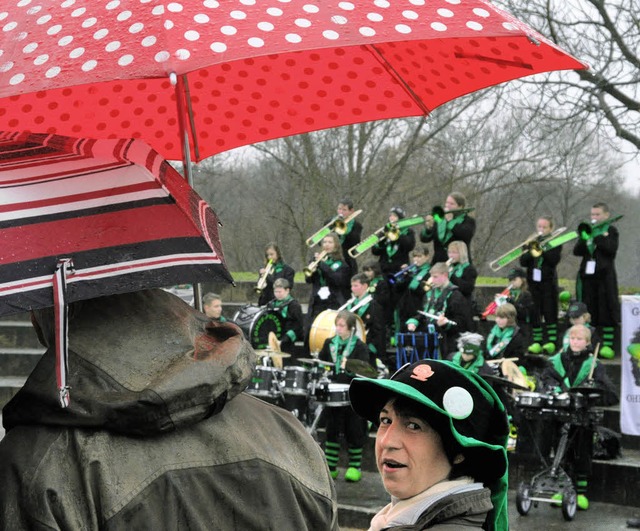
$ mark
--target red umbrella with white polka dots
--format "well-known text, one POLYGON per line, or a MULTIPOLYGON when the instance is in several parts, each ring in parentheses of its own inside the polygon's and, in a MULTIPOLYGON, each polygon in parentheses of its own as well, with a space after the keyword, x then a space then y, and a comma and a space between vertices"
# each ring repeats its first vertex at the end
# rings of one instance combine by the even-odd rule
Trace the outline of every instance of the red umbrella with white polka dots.
POLYGON ((201 0, 166 2, 149 0, 1 0, 0 13, 0 130, 24 130, 94 138, 142 138, 167 159, 181 159, 188 140, 195 161, 238 146, 305 132, 371 120, 424 115, 449 100, 495 84, 540 72, 587 67, 521 22, 483 0, 201 0))

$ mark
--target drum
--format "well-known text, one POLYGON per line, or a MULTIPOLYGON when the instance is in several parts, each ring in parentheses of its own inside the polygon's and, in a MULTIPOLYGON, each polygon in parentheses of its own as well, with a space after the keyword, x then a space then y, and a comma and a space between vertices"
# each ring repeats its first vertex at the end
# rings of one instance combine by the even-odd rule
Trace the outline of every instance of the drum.
MULTIPOLYGON (((335 335, 335 321, 338 311, 336 310, 324 310, 316 316, 310 328, 309 341, 309 347, 311 352, 320 352, 324 344, 325 340, 335 335)), ((356 336, 364 342, 366 341, 366 333, 363 321, 358 315, 355 315, 356 319, 356 336)))
MULTIPOLYGON (((549 395, 548 400, 548 405, 556 409, 567 409, 571 407, 572 403, 571 396, 567 392, 554 394, 549 395)), ((575 399, 573 403, 576 403, 575 399)), ((580 399, 583 397, 579 397, 580 399)))
POLYGON ((515 398, 517 405, 524 408, 531 408, 540 409, 547 406, 549 398, 548 395, 539 393, 531 392, 521 392, 516 395, 515 398))
POLYGON ((308 393, 308 389, 311 377, 310 371, 304 367, 296 366, 289 366, 284 368, 284 382, 282 390, 283 394, 288 395, 301 395, 306 396, 308 393))
POLYGON ((350 405, 349 398, 349 384, 343 384, 333 383, 326 381, 321 381, 315 389, 315 396, 317 401, 327 407, 345 407, 350 405))
POLYGON ((246 390, 250 394, 259 397, 274 398, 279 395, 280 380, 280 371, 274 367, 264 366, 258 366, 254 369, 254 373, 250 383, 246 390))
POLYGON ((267 308, 253 305, 245 305, 238 310, 232 319, 242 330, 245 336, 254 349, 265 349, 269 348, 269 342, 268 338, 269 332, 274 332, 278 339, 281 335, 283 330, 283 324, 279 314, 267 311, 267 308))

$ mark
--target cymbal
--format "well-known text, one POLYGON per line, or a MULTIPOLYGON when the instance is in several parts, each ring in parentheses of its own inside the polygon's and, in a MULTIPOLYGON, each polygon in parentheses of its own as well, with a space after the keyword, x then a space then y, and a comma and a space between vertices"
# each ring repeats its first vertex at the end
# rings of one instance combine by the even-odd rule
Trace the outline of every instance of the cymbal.
POLYGON ((529 388, 518 384, 507 379, 487 374, 484 374, 480 376, 491 383, 492 382, 502 386, 517 390, 521 390, 528 391, 529 388))
POLYGON ((303 363, 316 364, 320 364, 330 366, 335 366, 335 363, 321 360, 313 358, 299 358, 296 360, 303 363))
POLYGON ((518 367, 514 362, 505 359, 503 363, 499 366, 504 377, 523 388, 528 390, 527 380, 518 367))
POLYGON ((291 354, 281 352, 277 352, 271 349, 263 349, 261 350, 255 350, 256 355, 260 357, 274 357, 287 358, 291 357, 291 354))
POLYGON ((377 375, 377 371, 367 362, 362 360, 356 359, 347 359, 345 366, 345 369, 348 371, 364 377, 371 378, 375 378, 377 375))

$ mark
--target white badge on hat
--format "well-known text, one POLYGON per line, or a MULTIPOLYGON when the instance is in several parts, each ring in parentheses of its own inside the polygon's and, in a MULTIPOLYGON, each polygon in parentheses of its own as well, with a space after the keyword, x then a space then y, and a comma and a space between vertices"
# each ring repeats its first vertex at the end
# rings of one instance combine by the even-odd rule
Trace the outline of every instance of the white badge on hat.
POLYGON ((454 418, 459 420, 467 418, 472 413, 474 406, 473 398, 467 389, 457 386, 448 389, 443 396, 443 406, 446 412, 454 418))

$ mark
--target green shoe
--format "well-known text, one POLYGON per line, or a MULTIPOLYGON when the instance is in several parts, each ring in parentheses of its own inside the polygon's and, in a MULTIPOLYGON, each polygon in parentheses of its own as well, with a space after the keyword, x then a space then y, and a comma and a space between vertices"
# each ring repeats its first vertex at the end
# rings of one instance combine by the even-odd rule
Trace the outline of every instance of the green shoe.
POLYGON ((330 470, 330 474, 332 479, 337 479, 338 475, 339 475, 339 471, 336 469, 334 470, 330 470))
POLYGON ((577 507, 581 510, 588 510, 589 506, 589 502, 587 497, 583 494, 578 494, 577 497, 577 507))
POLYGON ((539 354, 542 353, 542 346, 538 343, 534 343, 528 347, 528 352, 535 354, 539 354))
POLYGON ((605 359, 612 359, 615 357, 615 353, 613 349, 612 349, 608 346, 603 346, 600 350, 599 352, 599 356, 605 359))
POLYGON ((552 507, 561 507, 561 504, 563 497, 562 493, 556 493, 550 498, 554 501, 551 504, 552 507))
POLYGON ((553 355, 555 352, 556 347, 554 343, 550 342, 548 342, 542 346, 542 349, 549 355, 553 355))
POLYGON ((349 467, 346 472, 345 475, 345 480, 349 482, 356 482, 360 481, 362 477, 362 473, 360 469, 353 467, 349 467))

